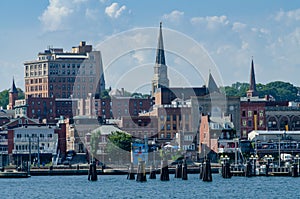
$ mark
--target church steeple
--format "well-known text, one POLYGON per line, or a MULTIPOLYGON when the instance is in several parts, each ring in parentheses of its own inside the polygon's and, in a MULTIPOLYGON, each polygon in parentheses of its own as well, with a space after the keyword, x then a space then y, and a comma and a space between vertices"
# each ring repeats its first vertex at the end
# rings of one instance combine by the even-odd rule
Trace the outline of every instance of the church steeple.
POLYGON ((15 104, 15 102, 18 98, 18 91, 15 85, 14 78, 13 79, 13 80, 11 88, 9 92, 9 104, 7 106, 7 110, 12 110, 14 108, 15 104))
POLYGON ((169 81, 167 73, 167 68, 165 59, 165 55, 163 42, 162 27, 162 22, 160 22, 160 26, 158 38, 158 43, 156 51, 156 59, 154 69, 154 76, 152 82, 152 95, 154 95, 154 94, 158 88, 165 87, 169 87, 169 81))
POLYGON ((249 85, 250 83, 249 90, 247 92, 247 97, 253 97, 258 96, 258 93, 256 89, 256 84, 255 77, 254 66, 253 57, 252 59, 251 66, 250 77, 250 81, 249 85))
POLYGON ((158 40, 158 44, 156 52, 156 64, 161 64, 165 65, 165 61, 164 48, 163 42, 162 29, 162 22, 160 22, 160 27, 158 40))
POLYGON ((209 73, 208 85, 207 86, 209 93, 215 93, 213 92, 220 93, 220 91, 211 73, 209 73))
POLYGON ((10 93, 18 93, 18 91, 15 85, 14 79, 13 77, 12 87, 11 85, 10 93))

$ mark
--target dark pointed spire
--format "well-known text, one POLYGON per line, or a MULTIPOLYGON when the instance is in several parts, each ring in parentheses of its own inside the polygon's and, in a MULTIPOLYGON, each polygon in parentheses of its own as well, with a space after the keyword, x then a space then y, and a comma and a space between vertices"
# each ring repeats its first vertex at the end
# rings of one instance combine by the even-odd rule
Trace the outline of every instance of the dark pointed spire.
POLYGON ((165 61, 164 48, 163 43, 162 28, 162 22, 160 22, 160 29, 158 39, 158 44, 156 52, 156 64, 160 64, 165 65, 165 61))
POLYGON ((10 90, 10 93, 18 93, 18 91, 15 85, 14 79, 13 77, 13 81, 12 86, 10 90))
POLYGON ((250 77, 250 81, 249 85, 250 83, 249 90, 247 92, 247 96, 250 97, 258 96, 258 94, 256 88, 256 82, 255 78, 254 65, 253 56, 252 59, 251 66, 250 77))
POLYGON ((207 85, 209 93, 211 93, 215 92, 219 93, 219 89, 211 73, 209 71, 209 74, 208 85, 207 85))

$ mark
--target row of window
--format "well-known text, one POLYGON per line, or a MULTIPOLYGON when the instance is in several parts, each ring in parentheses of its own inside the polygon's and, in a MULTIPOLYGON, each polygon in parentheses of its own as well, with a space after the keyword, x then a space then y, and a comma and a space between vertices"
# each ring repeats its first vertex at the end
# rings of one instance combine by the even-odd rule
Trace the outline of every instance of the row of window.
POLYGON ((28 137, 37 138, 39 136, 41 138, 46 138, 44 137, 51 138, 54 136, 51 134, 46 134, 48 135, 42 134, 34 134, 28 135, 30 134, 25 134, 17 133, 16 136, 16 138, 30 138, 28 137))
POLYGON ((248 111, 244 110, 242 112, 242 117, 253 117, 255 115, 260 117, 264 117, 264 111, 262 110, 257 111, 259 112, 255 111, 249 110, 248 111))
MULTIPOLYGON (((172 114, 172 117, 170 115, 164 116, 165 115, 160 115, 160 120, 162 121, 166 120, 167 121, 171 121, 171 118, 173 122, 174 121, 176 121, 177 120, 177 116, 178 116, 178 120, 181 121, 182 120, 182 116, 181 114, 177 115, 174 114, 173 116, 172 114)), ((190 115, 186 114, 184 116, 186 122, 190 121, 189 120, 190 115)))

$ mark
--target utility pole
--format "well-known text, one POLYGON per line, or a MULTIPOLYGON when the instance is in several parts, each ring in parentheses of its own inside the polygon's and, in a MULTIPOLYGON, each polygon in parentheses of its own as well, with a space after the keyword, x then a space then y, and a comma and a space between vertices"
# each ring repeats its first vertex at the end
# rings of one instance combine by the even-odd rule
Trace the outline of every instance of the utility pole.
POLYGON ((39 135, 37 138, 38 154, 38 168, 40 168, 40 152, 39 139, 39 135))
POLYGON ((31 161, 31 139, 29 136, 29 159, 27 167, 28 167, 28 173, 30 173, 31 161))

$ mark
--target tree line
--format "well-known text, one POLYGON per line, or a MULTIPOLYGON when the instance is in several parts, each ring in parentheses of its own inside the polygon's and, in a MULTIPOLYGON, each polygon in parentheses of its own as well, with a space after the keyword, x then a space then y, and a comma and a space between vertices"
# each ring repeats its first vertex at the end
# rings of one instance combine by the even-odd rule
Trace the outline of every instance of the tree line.
MULTIPOLYGON (((275 81, 265 84, 265 85, 260 83, 256 84, 256 88, 258 92, 259 97, 263 98, 264 96, 269 95, 275 99, 277 101, 298 101, 300 98, 299 99, 300 92, 300 88, 293 85, 293 84, 286 82, 279 81, 275 81)), ((226 86, 222 89, 226 94, 228 96, 246 97, 247 90, 249 90, 249 83, 245 83, 237 82, 230 86, 226 86)))
MULTIPOLYGON (((9 93, 10 89, 6 89, 1 92, 0 93, 0 107, 4 108, 2 109, 6 109, 6 108, 9 102, 9 93)), ((18 92, 18 99, 24 99, 25 95, 25 93, 21 90, 23 89, 17 88, 18 92)))

